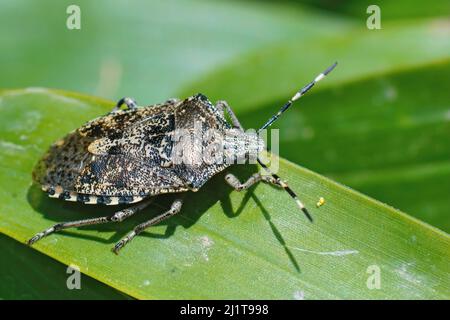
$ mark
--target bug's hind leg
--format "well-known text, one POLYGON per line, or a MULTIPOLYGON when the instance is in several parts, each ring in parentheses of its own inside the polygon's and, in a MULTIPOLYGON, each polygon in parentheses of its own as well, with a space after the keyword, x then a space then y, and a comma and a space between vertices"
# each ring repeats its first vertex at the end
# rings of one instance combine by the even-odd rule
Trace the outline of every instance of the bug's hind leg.
POLYGON ((120 110, 121 106, 125 104, 127 107, 127 109, 135 109, 138 107, 136 101, 133 99, 128 97, 124 97, 118 101, 116 105, 113 109, 112 112, 120 110))
POLYGON ((43 238, 51 234, 59 231, 64 229, 83 226, 90 225, 107 223, 112 222, 120 222, 133 215, 139 211, 145 208, 152 202, 153 198, 148 199, 140 202, 130 207, 117 212, 110 216, 106 216, 95 218, 74 221, 58 223, 51 227, 37 234, 29 240, 27 242, 28 245, 31 245, 43 238))
POLYGON ((226 111, 230 117, 234 128, 241 129, 239 130, 244 130, 238 119, 234 113, 231 108, 226 101, 221 100, 216 102, 216 107, 224 116, 224 112, 226 111))
POLYGON ((126 236, 116 244, 112 250, 117 255, 119 251, 136 236, 142 232, 149 227, 158 223, 180 212, 182 205, 183 201, 180 199, 176 199, 172 204, 170 209, 164 213, 149 220, 137 226, 126 236))
POLYGON ((281 179, 278 175, 274 173, 258 158, 257 160, 259 164, 263 167, 263 169, 271 175, 275 180, 279 182, 280 186, 285 190, 296 203, 300 209, 304 214, 310 222, 313 222, 313 219, 311 215, 307 209, 304 205, 300 200, 296 194, 289 186, 286 181, 281 180, 281 179))
POLYGON ((272 176, 264 175, 257 173, 253 174, 246 182, 242 183, 241 182, 236 176, 230 173, 228 173, 225 177, 225 181, 232 187, 237 191, 240 191, 245 190, 249 188, 255 184, 262 181, 279 187, 282 187, 281 182, 273 177, 272 176))

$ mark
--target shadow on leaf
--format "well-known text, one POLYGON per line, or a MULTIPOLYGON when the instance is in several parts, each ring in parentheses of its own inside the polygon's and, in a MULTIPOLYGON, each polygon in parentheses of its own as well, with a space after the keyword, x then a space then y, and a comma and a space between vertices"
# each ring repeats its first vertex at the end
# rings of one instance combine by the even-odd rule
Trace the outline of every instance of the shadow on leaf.
MULTIPOLYGON (((138 224, 148 220, 160 214, 168 209, 176 196, 181 196, 184 201, 181 213, 158 224, 167 226, 164 233, 152 233, 149 228, 138 236, 160 239, 166 239, 174 235, 178 226, 188 229, 195 224, 208 209, 219 201, 226 216, 230 218, 238 217, 244 210, 250 199, 254 201, 260 209, 264 217, 268 222, 275 237, 283 247, 289 259, 297 272, 301 272, 299 266, 294 256, 287 246, 281 234, 271 220, 271 216, 254 193, 255 186, 245 191, 243 199, 238 208, 234 210, 229 196, 233 189, 225 183, 224 177, 225 173, 223 172, 213 177, 199 192, 187 192, 180 194, 166 194, 157 196, 150 206, 133 216, 119 223, 110 223, 85 226, 80 227, 85 230, 94 230, 98 232, 114 232, 112 236, 106 239, 101 236, 74 232, 69 229, 61 230, 58 234, 71 237, 86 239, 99 242, 113 244, 121 239, 138 224)), ((27 199, 34 210, 42 214, 48 219, 56 222, 73 221, 96 217, 109 216, 122 209, 126 208, 126 205, 111 206, 87 205, 81 203, 64 201, 57 199, 50 198, 34 183, 28 190, 27 199)), ((230 167, 226 172, 231 172, 244 181, 257 170, 256 165, 230 167)))

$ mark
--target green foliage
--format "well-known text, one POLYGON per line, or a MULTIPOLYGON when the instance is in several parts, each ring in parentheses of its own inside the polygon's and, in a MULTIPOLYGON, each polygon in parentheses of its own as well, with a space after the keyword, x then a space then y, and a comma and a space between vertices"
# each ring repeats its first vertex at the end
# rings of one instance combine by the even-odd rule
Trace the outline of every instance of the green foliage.
MULTIPOLYGON (((141 298, 361 298, 448 298, 448 265, 450 240, 447 235, 402 213, 318 175, 284 160, 280 160, 280 175, 288 180, 292 187, 300 193, 315 217, 315 223, 311 224, 301 214, 293 201, 282 191, 266 185, 260 185, 250 191, 242 193, 233 192, 223 181, 223 175, 216 176, 200 192, 187 194, 182 214, 149 230, 135 240, 117 257, 108 250, 136 224, 160 212, 170 201, 171 195, 161 196, 152 208, 124 223, 82 228, 53 235, 36 244, 35 248, 61 262, 78 265, 84 273, 134 297, 141 298), (366 271, 370 265, 378 265, 382 274, 382 290, 369 290, 366 285, 368 275, 366 271), (319 197, 325 197, 325 206, 313 209, 319 197)), ((113 103, 69 93, 40 89, 2 91, 0 109, 2 114, 0 130, 1 142, 4 151, 0 156, 0 162, 8 164, 0 169, 1 192, 0 231, 22 242, 37 232, 60 220, 71 220, 112 213, 117 208, 89 206, 50 199, 35 186, 30 184, 30 173, 34 164, 50 143, 85 121, 109 110, 113 103)), ((242 178, 249 175, 253 167, 236 167, 234 172, 242 178)))
POLYGON ((321 9, 328 10, 334 13, 341 13, 351 17, 363 20, 367 18, 367 14, 366 11, 367 7, 374 4, 379 6, 381 10, 381 15, 383 19, 391 20, 398 19, 405 19, 429 17, 448 17, 448 13, 450 12, 450 5, 448 1, 444 0, 435 0, 426 2, 419 0, 398 0, 394 1, 386 0, 380 0, 376 1, 368 0, 348 0, 344 1, 326 0, 299 0, 296 2, 307 4, 321 9))
POLYGON ((68 290, 66 284, 68 275, 66 266, 2 234, 0 234, 0 249, 2 256, 0 260, 0 271, 2 282, 0 289, 0 299, 4 300, 33 299, 40 299, 44 298, 53 300, 68 299, 125 299, 129 297, 110 288, 104 284, 85 275, 81 275, 81 290, 68 290))
MULTIPOLYGON (((321 82, 314 92, 352 80, 361 80, 369 76, 379 75, 390 71, 403 70, 432 61, 448 58, 450 50, 449 31, 448 27, 433 20, 425 20, 413 23, 394 23, 382 30, 374 31, 356 29, 352 32, 336 36, 324 37, 311 43, 305 42, 284 43, 271 46, 243 55, 224 66, 202 76, 200 80, 191 83, 180 92, 183 96, 201 89, 203 93, 213 99, 222 99, 225 91, 227 99, 237 111, 246 111, 258 109, 262 105, 276 99, 284 101, 303 85, 309 82, 316 75, 337 60, 339 64, 328 80, 321 82)), ((432 87, 425 84, 426 90, 432 87)))
POLYGON ((81 30, 70 30, 66 28, 66 7, 74 2, 65 0, 55 2, 51 0, 32 1, 3 0, 0 12, 0 39, 2 75, 0 79, 0 87, 11 88, 35 86, 58 88, 88 93, 114 100, 118 100, 126 95, 135 97, 142 102, 163 101, 175 94, 178 87, 186 84, 206 71, 214 69, 219 64, 250 50, 279 41, 309 42, 318 37, 336 35, 349 29, 352 24, 343 19, 325 16, 298 8, 294 5, 270 3, 255 3, 244 1, 175 0, 157 1, 136 0, 130 3, 119 0, 80 0, 75 3, 81 8, 81 30))
MULTIPOLYGON (((354 82, 339 84, 306 97, 275 125, 280 131, 280 154, 294 162, 335 179, 386 203, 393 205, 443 230, 450 231, 450 219, 448 215, 450 182, 450 127, 449 123, 450 95, 448 91, 450 80, 450 65, 448 61, 401 72, 382 74, 354 82), (423 91, 424 83, 429 89, 423 91)), ((284 100, 275 100, 258 106, 258 112, 248 111, 239 113, 241 121, 246 128, 260 127, 284 100)), ((327 81, 332 83, 336 80, 332 73, 327 81)))

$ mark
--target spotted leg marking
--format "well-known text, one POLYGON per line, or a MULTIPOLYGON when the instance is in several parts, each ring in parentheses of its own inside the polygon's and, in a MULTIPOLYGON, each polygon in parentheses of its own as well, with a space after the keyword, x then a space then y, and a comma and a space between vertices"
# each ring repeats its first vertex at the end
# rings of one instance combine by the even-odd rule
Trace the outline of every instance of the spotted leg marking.
POLYGON ((133 99, 128 97, 124 97, 118 101, 116 105, 113 109, 112 112, 120 110, 121 107, 124 103, 127 107, 127 109, 135 109, 138 107, 136 101, 133 99))
POLYGON ((120 222, 133 215, 139 211, 145 208, 152 202, 153 198, 146 199, 148 200, 140 202, 135 205, 117 212, 110 216, 107 216, 95 218, 81 220, 66 222, 59 223, 37 234, 29 240, 27 242, 28 245, 31 245, 43 238, 51 234, 64 229, 89 225, 100 224, 112 222, 120 222))
POLYGON ((115 245, 112 251, 116 254, 128 243, 135 237, 149 227, 169 218, 170 217, 180 212, 183 202, 181 199, 176 199, 172 204, 170 209, 164 213, 158 216, 153 218, 150 220, 138 225, 126 236, 115 245))
POLYGON ((242 183, 240 181, 236 176, 230 173, 225 176, 225 181, 232 187, 237 191, 240 191, 245 190, 249 188, 255 184, 262 181, 263 182, 271 184, 280 187, 282 187, 283 182, 280 180, 278 180, 271 176, 265 175, 261 175, 260 173, 256 173, 251 176, 246 182, 242 183))
POLYGON ((223 100, 216 102, 216 107, 223 115, 225 110, 227 110, 226 111, 230 117, 234 128, 239 128, 237 129, 243 130, 243 128, 238 119, 234 113, 231 108, 226 101, 221 101, 223 100))

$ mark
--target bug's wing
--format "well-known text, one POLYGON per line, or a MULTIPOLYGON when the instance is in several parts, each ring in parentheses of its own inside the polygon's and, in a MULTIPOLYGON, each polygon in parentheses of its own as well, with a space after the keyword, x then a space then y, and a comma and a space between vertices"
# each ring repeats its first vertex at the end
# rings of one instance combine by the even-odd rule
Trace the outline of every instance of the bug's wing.
POLYGON ((169 101, 167 103, 151 105, 150 106, 133 109, 113 111, 103 116, 94 119, 88 122, 77 130, 81 136, 96 139, 106 137, 113 139, 122 137, 123 133, 131 126, 147 118, 157 114, 166 113, 172 113, 177 102, 169 101))
POLYGON ((75 183, 75 191, 81 193, 98 195, 121 196, 126 196, 137 195, 142 196, 167 192, 183 191, 183 181, 170 169, 161 167, 146 159, 121 154, 96 156, 95 160, 89 162, 83 169, 75 183))
POLYGON ((160 149, 164 149, 167 142, 162 133, 169 129, 170 123, 170 114, 173 118, 173 104, 166 104, 131 110, 115 112, 93 120, 68 135, 63 139, 52 145, 47 153, 37 165, 33 174, 35 181, 46 187, 57 187, 65 191, 96 195, 109 195, 113 196, 146 194, 161 190, 180 187, 181 181, 171 170, 154 164, 159 159, 160 149), (144 120, 155 122, 155 126, 149 127, 147 131, 140 131, 143 125, 136 125, 144 120), (142 143, 140 137, 148 133, 148 143, 142 143), (167 114, 163 120, 157 117, 161 114, 167 114))
POLYGON ((120 138, 113 139, 106 137, 93 141, 87 148, 92 160, 86 165, 80 174, 76 186, 77 192, 94 193, 103 190, 101 194, 115 192, 138 194, 155 194, 163 191, 168 192, 182 188, 183 182, 170 166, 170 162, 173 143, 171 137, 174 127, 174 114, 168 112, 151 115, 142 120, 127 127, 120 138))

